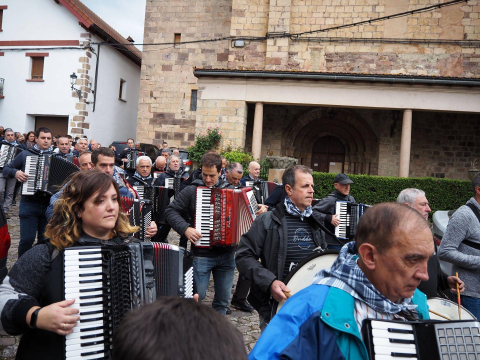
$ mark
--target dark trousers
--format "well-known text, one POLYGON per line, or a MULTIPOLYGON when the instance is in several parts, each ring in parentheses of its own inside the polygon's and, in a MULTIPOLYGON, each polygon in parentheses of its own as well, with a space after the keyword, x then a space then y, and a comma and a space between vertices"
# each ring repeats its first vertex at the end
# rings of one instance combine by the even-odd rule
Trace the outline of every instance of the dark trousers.
POLYGON ((239 302, 245 302, 247 298, 249 292, 250 286, 250 281, 243 277, 239 276, 237 282, 234 294, 233 293, 232 301, 239 302))
POLYGON ((157 226, 158 230, 156 235, 154 239, 155 242, 160 242, 167 243, 167 237, 170 231, 171 227, 169 224, 161 224, 157 223, 157 226))
POLYGON ((18 256, 19 258, 32 247, 38 232, 38 242, 42 242, 45 238, 44 234, 47 223, 45 213, 49 203, 48 200, 43 199, 39 200, 35 199, 31 196, 22 196, 19 209, 20 227, 20 239, 18 251, 18 256))

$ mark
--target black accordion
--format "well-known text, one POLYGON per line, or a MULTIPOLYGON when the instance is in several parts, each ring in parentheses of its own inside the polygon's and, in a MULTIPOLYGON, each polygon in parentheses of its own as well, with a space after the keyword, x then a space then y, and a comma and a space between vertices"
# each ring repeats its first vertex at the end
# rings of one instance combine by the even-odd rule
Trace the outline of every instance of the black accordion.
POLYGON ((145 304, 151 303, 161 296, 177 296, 187 298, 193 298, 193 259, 189 251, 172 245, 133 242, 128 244, 107 246, 82 246, 67 248, 64 252, 64 289, 65 299, 76 299, 72 307, 79 309, 80 320, 73 333, 65 336, 65 359, 110 359, 114 334, 124 317, 131 311, 145 304))
POLYGON ((132 235, 139 240, 144 241, 147 239, 146 234, 146 230, 150 225, 153 219, 153 204, 150 200, 142 199, 136 199, 125 197, 121 197, 122 209, 129 219, 131 225, 140 227, 138 231, 132 235))
POLYGON ((246 180, 245 185, 246 187, 250 187, 255 191, 256 199, 257 197, 257 202, 261 204, 264 204, 266 199, 268 198, 275 188, 276 188, 277 184, 273 182, 260 180, 252 181, 254 180, 246 180))
POLYGON ((19 153, 23 151, 24 150, 14 145, 2 143, 0 150, 1 155, 0 156, 0 169, 2 169, 16 157, 19 153))
POLYGON ((165 178, 165 188, 172 189, 173 189, 174 195, 175 196, 180 191, 180 187, 182 182, 184 179, 183 177, 175 177, 171 178, 165 178))
POLYGON ((165 187, 157 186, 140 185, 132 186, 138 194, 140 199, 146 199, 152 201, 153 207, 153 217, 156 222, 162 224, 166 223, 165 215, 165 211, 170 202, 170 197, 173 196, 173 191, 165 187))
POLYGON ((136 162, 141 152, 138 150, 133 149, 129 149, 126 154, 126 160, 127 158, 128 162, 124 163, 124 166, 125 170, 130 170, 132 171, 136 169, 136 162))
POLYGON ((52 154, 46 154, 42 155, 26 155, 25 172, 28 176, 27 181, 22 184, 22 195, 34 195, 38 192, 45 193, 51 195, 57 192, 61 187, 67 178, 74 173, 81 170, 77 166, 59 156, 56 156, 52 154))
POLYGON ((368 355, 370 360, 397 359, 442 360, 446 359, 471 360, 480 358, 480 322, 475 320, 453 321, 443 321, 423 320, 414 322, 392 321, 366 319, 363 323, 362 330, 364 342, 367 348, 368 355))
POLYGON ((335 207, 335 212, 339 217, 340 223, 335 229, 335 236, 339 239, 353 239, 355 236, 356 229, 360 218, 364 213, 367 209, 371 207, 370 205, 361 204, 353 203, 345 201, 337 200, 335 207))

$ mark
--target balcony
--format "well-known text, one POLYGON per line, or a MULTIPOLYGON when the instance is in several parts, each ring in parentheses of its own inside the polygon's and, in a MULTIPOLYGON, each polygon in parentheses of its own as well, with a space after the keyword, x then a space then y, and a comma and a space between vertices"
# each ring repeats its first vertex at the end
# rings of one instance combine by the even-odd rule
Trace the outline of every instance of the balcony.
POLYGON ((2 78, 0 78, 0 99, 3 99, 4 97, 3 93, 4 85, 4 79, 2 78))

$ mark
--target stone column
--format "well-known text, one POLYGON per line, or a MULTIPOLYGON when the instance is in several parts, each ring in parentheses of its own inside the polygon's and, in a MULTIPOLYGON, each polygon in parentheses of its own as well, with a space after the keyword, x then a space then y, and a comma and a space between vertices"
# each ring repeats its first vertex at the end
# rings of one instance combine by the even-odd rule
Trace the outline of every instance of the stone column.
POLYGON ((255 107, 254 122, 253 132, 252 145, 252 154, 255 159, 260 159, 261 154, 262 142, 263 118, 263 103, 256 103, 255 107))
POLYGON ((401 139, 400 155, 399 168, 399 177, 408 177, 409 175, 410 156, 411 146, 412 119, 412 110, 405 109, 403 115, 403 119, 401 139))

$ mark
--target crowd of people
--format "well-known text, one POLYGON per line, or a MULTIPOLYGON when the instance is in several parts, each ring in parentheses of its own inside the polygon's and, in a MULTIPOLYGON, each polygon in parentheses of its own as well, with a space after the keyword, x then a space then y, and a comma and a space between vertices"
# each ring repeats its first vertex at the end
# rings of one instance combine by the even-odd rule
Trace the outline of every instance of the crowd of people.
POLYGON ((25 163, 27 155, 56 153, 69 161, 76 161, 81 170, 67 180, 55 195, 22 195, 19 208, 20 230, 19 259, 0 286, 1 331, 13 335, 23 334, 17 354, 18 359, 42 358, 55 359, 62 357, 64 336, 72 332, 80 319, 71 299, 66 301, 61 290, 62 257, 57 255, 72 246, 121 244, 131 240, 130 235, 135 231, 121 210, 121 197, 138 197, 135 186, 164 186, 169 178, 181 179, 181 187, 166 208, 163 222, 152 221, 146 236, 153 241, 166 242, 172 229, 180 235, 180 246, 187 248, 188 244, 193 254, 193 275, 198 295, 192 300, 164 298, 129 315, 115 334, 114 359, 194 358, 243 359, 247 357, 240 333, 223 317, 231 312, 230 306, 245 312, 258 311, 261 335, 249 359, 326 359, 335 358, 368 359, 361 328, 365 319, 418 320, 430 318, 426 299, 459 291, 464 307, 480 318, 480 292, 477 284, 480 243, 480 175, 472 181, 474 196, 452 218, 440 247, 434 241, 428 221, 430 209, 425 192, 418 189, 406 189, 400 192, 396 203, 377 204, 367 210, 358 223, 354 239, 335 236, 335 229, 344 222, 335 209, 337 201, 356 202, 350 193, 355 183, 344 173, 335 176, 331 193, 314 203, 314 185, 311 168, 297 164, 285 170, 281 182, 267 199, 259 198, 256 217, 248 231, 242 235, 238 246, 197 246, 202 234, 195 225, 197 188, 232 189, 244 187, 248 182, 261 183, 259 163, 251 161, 246 172, 241 164, 227 161, 214 151, 209 151, 202 157, 199 168, 190 174, 186 172, 177 150, 171 150, 165 142, 154 160, 142 153, 138 142, 128 138, 126 148, 103 147, 94 140, 79 139, 73 144, 68 136, 59 136, 54 147, 52 133, 48 128, 40 128, 21 146, 12 129, 5 129, 2 141, 24 149, 3 169, 0 180, 4 211, 8 213, 17 183, 26 183, 25 163), (317 270, 312 285, 294 295, 284 279, 307 257, 327 249, 339 254, 331 268, 317 270), (214 283, 212 310, 200 304, 205 299, 211 275, 214 283), (439 258, 451 262, 460 275, 442 274, 439 258), (138 152, 134 167, 126 167, 133 150, 138 152), (276 305, 290 297, 280 311, 276 313, 276 305), (234 287, 234 269, 240 273, 234 287), (178 339, 191 338, 186 343, 178 339))

